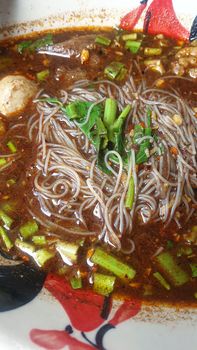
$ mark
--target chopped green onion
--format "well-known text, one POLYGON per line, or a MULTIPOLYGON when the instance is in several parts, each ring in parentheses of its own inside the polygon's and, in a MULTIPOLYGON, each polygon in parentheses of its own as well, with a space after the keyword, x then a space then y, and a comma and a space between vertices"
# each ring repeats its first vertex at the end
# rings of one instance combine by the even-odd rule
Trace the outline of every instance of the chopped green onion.
POLYGON ((47 34, 46 36, 33 42, 34 41, 28 40, 29 41, 24 41, 18 44, 17 47, 18 52, 21 54, 26 50, 28 49, 31 52, 33 52, 38 49, 45 46, 51 45, 53 44, 52 35, 53 34, 47 34))
POLYGON ((7 162, 5 158, 0 158, 0 167, 6 165, 7 162))
POLYGON ((162 50, 163 49, 159 48, 146 47, 144 50, 144 55, 147 56, 154 56, 161 55, 162 51, 162 50))
POLYGON ((141 41, 137 41, 127 40, 125 43, 125 48, 130 50, 133 54, 136 54, 139 50, 141 45, 141 41))
POLYGON ((47 250, 48 249, 42 248, 44 249, 40 249, 35 252, 33 256, 35 261, 36 261, 37 264, 41 267, 43 267, 48 260, 52 259, 55 255, 54 253, 47 250))
POLYGON ((32 242, 37 245, 45 245, 47 242, 46 237, 43 235, 39 235, 41 236, 33 236, 32 238, 32 242))
POLYGON ((15 241, 15 246, 23 252, 27 254, 32 255, 35 251, 35 246, 29 243, 22 241, 21 240, 17 238, 15 241))
POLYGON ((70 283, 73 289, 78 289, 82 288, 82 278, 79 276, 74 276, 70 279, 70 283))
POLYGON ((12 141, 8 141, 7 146, 11 152, 12 153, 16 153, 17 152, 17 148, 13 142, 12 141))
POLYGON ((39 229, 37 222, 35 220, 31 220, 25 223, 21 226, 20 225, 19 231, 23 238, 26 239, 27 239, 35 234, 39 229))
POLYGON ((0 227, 0 236, 2 239, 8 251, 9 250, 13 247, 13 244, 5 230, 1 225, 0 227))
POLYGON ((111 64, 106 67, 104 71, 104 73, 108 78, 113 80, 116 79, 121 72, 122 69, 126 67, 124 65, 123 63, 114 61, 115 62, 111 62, 111 64))
POLYGON ((25 49, 29 48, 32 43, 32 42, 31 40, 27 40, 27 41, 20 42, 17 46, 17 49, 20 54, 22 54, 25 49))
POLYGON ((129 184, 126 196, 125 203, 125 207, 129 209, 132 209, 133 205, 135 192, 134 179, 132 175, 131 176, 131 177, 129 181, 129 184))
POLYGON ((117 101, 115 99, 111 98, 107 98, 105 101, 104 115, 103 119, 104 125, 105 125, 108 130, 110 127, 114 122, 116 118, 117 110, 117 101))
POLYGON ((66 264, 71 265, 77 261, 77 255, 79 247, 79 245, 75 243, 68 242, 64 242, 60 241, 61 242, 57 242, 56 247, 56 249, 60 255, 62 259, 66 264))
POLYGON ((132 40, 136 40, 137 38, 137 33, 129 33, 131 34, 126 34, 122 35, 122 40, 125 41, 132 40))
POLYGON ((95 292, 101 295, 106 296, 107 296, 113 292, 111 291, 113 291, 116 279, 116 277, 102 274, 98 273, 94 273, 93 276, 93 282, 94 280, 93 288, 95 292))
POLYGON ((192 277, 196 278, 197 276, 197 262, 192 262, 194 263, 190 263, 190 267, 192 271, 192 277))
POLYGON ((171 288, 169 284, 168 283, 159 272, 155 272, 154 274, 153 272, 153 275, 160 283, 165 289, 170 290, 171 288))
POLYGON ((6 228, 10 228, 13 222, 13 219, 9 216, 2 210, 0 210, 0 219, 4 224, 6 228))
POLYGON ((48 78, 50 73, 49 69, 47 69, 42 71, 41 71, 37 73, 36 72, 36 76, 39 81, 43 81, 47 79, 48 78))
POLYGON ((107 253, 103 250, 100 248, 96 248, 91 258, 92 262, 113 273, 117 276, 122 279, 132 279, 135 277, 136 271, 130 266, 122 262, 114 256, 107 253))
POLYGON ((181 268, 175 259, 173 255, 172 256, 170 252, 162 252, 162 253, 158 255, 154 258, 156 263, 158 267, 165 275, 168 280, 176 287, 180 286, 188 282, 190 278, 190 277, 186 271, 181 268))
POLYGON ((144 61, 144 64, 147 68, 152 70, 153 71, 160 73, 161 75, 165 73, 165 70, 162 63, 160 59, 148 59, 144 61))
POLYGON ((127 71, 127 70, 124 66, 120 71, 120 72, 116 78, 117 81, 121 81, 122 80, 126 77, 127 71))
POLYGON ((109 46, 111 44, 111 40, 109 38, 102 36, 97 36, 95 40, 95 43, 98 44, 106 46, 109 46))

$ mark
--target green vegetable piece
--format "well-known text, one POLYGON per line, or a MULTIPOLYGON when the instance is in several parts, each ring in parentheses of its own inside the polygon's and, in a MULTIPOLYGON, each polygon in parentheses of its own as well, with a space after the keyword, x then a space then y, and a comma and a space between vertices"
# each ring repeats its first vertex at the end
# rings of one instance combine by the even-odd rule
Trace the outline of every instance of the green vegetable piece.
POLYGON ((4 228, 1 226, 0 227, 0 236, 2 239, 8 251, 13 247, 13 244, 4 228))
POLYGON ((104 114, 103 121, 105 126, 109 131, 109 129, 114 122, 116 118, 117 110, 117 101, 115 99, 111 98, 107 98, 105 101, 104 114))
POLYGON ((39 229, 39 227, 36 221, 35 220, 31 220, 25 223, 21 226, 20 225, 19 231, 21 235, 24 239, 27 239, 35 234, 39 229))
POLYGON ((41 71, 37 73, 36 72, 36 76, 39 81, 43 81, 47 79, 48 78, 50 73, 49 69, 47 69, 42 71, 41 71))
POLYGON ((12 153, 16 153, 17 152, 17 148, 13 142, 12 141, 8 141, 7 144, 7 146, 11 152, 12 153))
POLYGON ((114 149, 119 153, 122 155, 124 151, 123 142, 122 132, 123 130, 123 125, 131 109, 131 105, 127 105, 123 110, 112 126, 110 127, 109 132, 109 137, 110 141, 114 143, 114 149))
POLYGON ((144 55, 147 56, 156 56, 161 55, 162 51, 162 50, 163 49, 159 48, 146 47, 144 50, 144 55))
POLYGON ((5 227, 9 229, 11 226, 13 222, 13 219, 9 216, 2 210, 0 210, 0 220, 4 223, 5 227))
POLYGON ((126 75, 128 71, 124 66, 120 71, 116 78, 117 81, 123 81, 121 80, 125 79, 126 75))
POLYGON ((187 256, 192 255, 193 252, 191 247, 189 246, 180 246, 177 251, 177 256, 179 257, 184 255, 187 256))
POLYGON ((187 272, 182 269, 178 264, 174 257, 172 256, 170 252, 162 252, 162 253, 156 256, 155 259, 156 264, 160 270, 164 273, 167 279, 176 287, 182 286, 183 284, 187 283, 190 279, 190 277, 187 272))
POLYGON ((190 263, 190 267, 192 271, 192 277, 196 278, 197 276, 197 262, 192 262, 194 263, 190 263))
POLYGON ((115 62, 111 62, 111 64, 106 67, 104 71, 104 73, 108 78, 113 80, 117 78, 118 74, 122 71, 120 70, 126 67, 124 65, 123 63, 114 61, 115 62))
POLYGON ((42 248, 44 249, 40 249, 35 252, 33 256, 34 258, 34 259, 38 265, 38 266, 43 267, 46 263, 48 261, 52 259, 52 257, 53 259, 55 255, 54 253, 47 250, 48 249, 42 248))
POLYGON ((41 236, 33 236, 32 238, 32 242, 37 245, 43 245, 47 244, 47 241, 45 236, 43 235, 39 235, 41 236))
POLYGON ((138 143, 138 140, 144 136, 144 129, 140 124, 136 124, 138 125, 135 125, 134 130, 133 143, 136 144, 138 143))
POLYGON ((8 200, 10 201, 2 201, 4 202, 0 203, 0 207, 2 211, 3 210, 5 213, 9 214, 15 212, 17 209, 17 203, 16 201, 12 201, 8 200))
POLYGON ((30 255, 34 255, 33 254, 35 251, 35 246, 29 243, 23 241, 18 238, 15 241, 15 246, 23 252, 30 255))
POLYGON ((24 41, 18 44, 17 47, 18 52, 21 54, 25 51, 28 50, 31 52, 33 52, 38 49, 42 47, 43 47, 54 44, 53 43, 52 36, 52 34, 47 34, 46 36, 40 39, 38 39, 35 41, 30 40, 26 41, 24 41))
POLYGON ((160 283, 166 290, 170 290, 171 288, 169 284, 168 283, 159 272, 155 272, 154 274, 153 272, 153 275, 160 283))
POLYGON ((132 175, 129 181, 128 191, 127 192, 125 202, 125 207, 131 210, 133 206, 135 192, 134 179, 132 175))
POLYGON ((5 158, 0 158, 0 167, 4 167, 2 166, 6 165, 7 162, 5 158))
POLYGON ((122 35, 122 40, 125 41, 131 40, 132 41, 137 39, 137 33, 129 33, 131 34, 126 34, 122 35))
POLYGON ((94 273, 93 276, 94 283, 93 286, 94 291, 99 294, 104 296, 108 296, 109 295, 113 292, 116 279, 116 277, 102 274, 98 273, 94 273))
POLYGON ((103 250, 100 248, 96 248, 91 258, 91 261, 95 264, 96 264, 105 269, 113 273, 117 276, 122 279, 126 279, 130 280, 134 278, 136 273, 136 271, 130 266, 122 262, 114 256, 107 253, 103 250))
POLYGON ((69 103, 65 110, 68 115, 70 120, 81 118, 81 117, 77 112, 76 103, 69 103))
POLYGON ((130 50, 133 54, 136 54, 139 50, 141 46, 141 41, 139 41, 127 40, 125 44, 125 48, 130 50))
POLYGON ((21 42, 17 45, 17 49, 20 54, 21 54, 23 53, 25 49, 29 48, 32 43, 32 41, 30 40, 21 42))
POLYGON ((73 289, 81 289, 82 287, 82 278, 77 276, 75 276, 70 279, 70 283, 73 289))
POLYGON ((66 264, 71 265, 74 263, 76 263, 77 259, 78 250, 80 245, 75 243, 59 241, 59 242, 56 243, 56 249, 60 255, 62 259, 66 264))
POLYGON ((111 40, 109 38, 102 36, 97 36, 95 40, 95 43, 98 44, 106 46, 109 46, 111 44, 111 40))

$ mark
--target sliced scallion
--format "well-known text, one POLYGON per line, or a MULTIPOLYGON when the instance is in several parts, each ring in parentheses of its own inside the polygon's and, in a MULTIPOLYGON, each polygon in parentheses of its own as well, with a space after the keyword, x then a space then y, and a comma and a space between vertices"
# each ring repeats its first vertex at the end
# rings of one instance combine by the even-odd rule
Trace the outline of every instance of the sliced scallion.
POLYGON ((192 262, 191 264, 190 262, 190 267, 192 271, 192 277, 195 278, 197 277, 197 262, 192 262))
POLYGON ((45 245, 47 242, 46 237, 44 235, 40 235, 38 236, 33 236, 32 238, 32 242, 37 245, 45 245))
POLYGON ((116 79, 121 72, 122 69, 126 67, 124 65, 123 63, 114 61, 115 62, 111 62, 111 64, 106 67, 104 71, 104 73, 108 78, 113 80, 116 79))
POLYGON ((38 81, 42 81, 46 80, 49 76, 50 72, 49 69, 45 69, 47 70, 43 70, 37 73, 36 74, 37 79, 38 81))
POLYGON ((42 248, 44 249, 40 249, 35 252, 33 256, 35 261, 36 261, 37 264, 41 267, 43 267, 47 261, 51 260, 55 255, 53 252, 46 250, 48 249, 42 248))
POLYGON ((16 153, 17 152, 17 148, 15 144, 13 143, 15 142, 9 141, 7 142, 7 146, 11 152, 12 153, 16 153))
POLYGON ((134 40, 138 39, 137 38, 137 33, 132 33, 128 34, 121 35, 123 36, 121 37, 123 41, 134 40))
POLYGON ((4 228, 1 226, 0 227, 0 236, 2 239, 8 251, 9 250, 13 247, 13 244, 4 228))
POLYGON ((136 273, 136 271, 130 266, 122 262, 118 259, 112 255, 107 253, 103 250, 100 248, 96 248, 91 258, 92 262, 113 273, 117 276, 122 279, 126 279, 130 280, 134 278, 136 273))
POLYGON ((4 166, 4 164, 5 166, 7 162, 5 158, 0 158, 0 167, 4 166))
POLYGON ((24 239, 27 239, 35 234, 39 229, 39 227, 36 221, 35 220, 31 220, 25 223, 21 226, 20 225, 19 231, 21 235, 24 239))
POLYGON ((71 265, 77 261, 77 253, 80 245, 70 242, 65 242, 59 241, 61 242, 57 242, 56 247, 56 249, 60 255, 62 259, 66 264, 71 265))
POLYGON ((169 284, 168 283, 164 278, 159 272, 155 272, 154 274, 153 272, 153 275, 160 283, 166 290, 170 290, 171 288, 169 284))
POLYGON ((10 228, 13 222, 13 219, 2 210, 0 210, 0 219, 4 224, 6 228, 10 228))
POLYGON ((190 278, 190 277, 187 272, 180 267, 173 255, 169 252, 162 252, 154 258, 157 266, 164 274, 169 281, 176 287, 180 286, 188 282, 190 278))
POLYGON ((105 126, 106 126, 108 130, 110 127, 114 122, 116 118, 117 110, 117 101, 115 99, 111 98, 108 98, 105 100, 104 115, 103 121, 105 126))
POLYGON ((26 242, 23 241, 17 238, 15 241, 15 246, 23 252, 27 254, 32 255, 35 251, 35 246, 33 244, 26 242))
POLYGON ((134 183, 134 179, 132 175, 129 181, 129 184, 126 196, 125 203, 125 207, 129 209, 132 209, 134 200, 135 188, 134 183))
POLYGON ((157 48, 148 47, 144 48, 144 55, 147 56, 156 56, 161 55, 162 51, 162 50, 161 48, 157 48))
POLYGON ((94 273, 93 276, 93 288, 95 292, 101 295, 106 296, 107 296, 113 292, 111 291, 113 291, 116 279, 116 277, 102 274, 98 273, 94 273))
POLYGON ((111 40, 109 38, 102 36, 97 36, 95 40, 95 43, 98 44, 105 46, 109 46, 111 44, 111 40))
POLYGON ((74 276, 70 279, 70 283, 73 289, 78 289, 82 288, 82 278, 79 276, 74 276))
POLYGON ((127 40, 125 43, 125 48, 130 50, 133 54, 136 54, 139 50, 141 46, 141 41, 139 41, 127 40))

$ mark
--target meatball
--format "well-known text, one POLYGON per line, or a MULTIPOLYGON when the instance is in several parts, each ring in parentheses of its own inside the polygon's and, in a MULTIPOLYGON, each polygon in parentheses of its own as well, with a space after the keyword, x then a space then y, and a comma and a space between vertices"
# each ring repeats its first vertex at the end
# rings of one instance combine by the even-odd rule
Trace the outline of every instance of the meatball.
POLYGON ((38 89, 38 87, 36 83, 30 80, 23 76, 17 75, 9 75, 0 80, 0 113, 7 117, 17 116, 21 112, 22 112, 27 105, 30 100, 34 97, 38 89))

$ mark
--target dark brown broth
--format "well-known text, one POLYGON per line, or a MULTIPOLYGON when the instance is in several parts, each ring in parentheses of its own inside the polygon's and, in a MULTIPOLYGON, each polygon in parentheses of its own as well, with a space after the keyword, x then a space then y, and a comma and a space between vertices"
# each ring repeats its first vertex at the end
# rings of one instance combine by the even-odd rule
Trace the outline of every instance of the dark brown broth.
MULTIPOLYGON (((196 279, 194 278, 183 287, 175 288, 172 287, 170 291, 166 291, 152 276, 152 272, 157 271, 153 257, 155 253, 161 246, 166 248, 169 240, 173 242, 172 254, 176 255, 178 245, 185 244, 183 238, 183 234, 190 230, 193 225, 196 224, 196 216, 194 215, 180 230, 173 222, 166 228, 160 223, 151 223, 144 225, 139 224, 138 218, 135 218, 134 227, 132 235, 136 248, 132 255, 116 254, 122 260, 135 267, 137 274, 135 279, 130 286, 118 281, 115 288, 115 293, 154 301, 157 300, 169 302, 180 301, 194 301, 194 295, 197 291, 196 279), (151 290, 151 295, 146 295, 145 290, 151 290)), ((95 54, 96 63, 91 60, 83 65, 72 60, 58 57, 45 56, 34 53, 30 54, 20 55, 12 48, 17 42, 10 43, 5 43, 1 50, 2 54, 14 60, 11 66, 0 71, 0 79, 7 74, 18 73, 22 74, 32 79, 35 79, 35 74, 46 68, 50 70, 50 75, 46 82, 41 83, 41 87, 47 92, 54 96, 58 95, 56 90, 65 89, 72 84, 75 80, 82 79, 98 80, 103 78, 104 67, 112 61, 118 58, 129 68, 133 58, 130 52, 123 50, 123 56, 116 54, 117 51, 122 52, 122 49, 118 47, 110 48, 105 48, 97 46, 93 51, 92 57, 95 54), (77 68, 78 70, 76 76, 74 73, 77 68)), ((25 204, 27 196, 33 197, 31 176, 34 172, 36 153, 35 145, 27 141, 15 139, 15 130, 11 128, 17 120, 9 122, 5 121, 7 130, 5 137, 1 139, 0 148, 0 152, 4 153, 6 146, 7 139, 14 139, 21 154, 21 158, 13 164, 9 170, 0 174, 0 201, 5 202, 9 200, 17 202, 16 210, 13 214, 14 224, 11 234, 13 241, 17 236, 17 230, 19 225, 31 218, 25 204), (16 179, 16 185, 8 187, 4 184, 11 178, 16 179)), ((84 285, 89 289, 88 278, 91 272, 91 268, 87 265, 86 256, 86 251, 99 243, 88 238, 83 249, 81 247, 81 251, 78 261, 78 265, 74 267, 74 271, 79 267, 85 274, 84 285)), ((172 79, 167 81, 164 88, 168 89, 168 86, 172 86, 194 101, 196 88, 195 84, 180 80, 172 79)), ((137 57, 142 69, 142 73, 150 85, 155 79, 160 77, 160 75, 149 70, 145 70, 143 64, 143 54, 141 51, 137 57)), ((34 113, 34 106, 30 104, 26 110, 18 119, 22 123, 27 124, 27 120, 34 113)), ((54 35, 54 41, 59 42, 72 38, 73 34, 73 30, 54 35)), ((169 46, 163 50, 166 57, 165 67, 168 67, 171 59, 169 52, 177 43, 173 40, 169 40, 169 46)), ((50 271, 57 271, 57 266, 61 267, 62 263, 58 257, 45 267, 50 271)), ((147 35, 144 40, 146 45, 150 47, 155 45, 155 39, 147 35)), ((135 67, 133 67, 133 74, 137 83, 141 78, 135 67)), ((87 213, 87 219, 89 217, 88 225, 93 229, 95 224, 92 224, 92 215, 87 213)), ((107 36, 113 38, 116 33, 115 34, 114 30, 101 33, 107 36)), ((20 129, 20 134, 27 137, 26 125, 20 129)), ((183 257, 179 260, 182 266, 187 269, 185 262, 187 258, 183 257)), ((197 246, 192 246, 193 252, 196 258, 197 250, 197 246)), ((75 33, 82 35, 87 33, 87 29, 75 33)), ((34 211, 40 211, 40 207, 37 203, 34 211)), ((40 227, 40 235, 46 228, 40 227)), ((68 272, 68 277, 73 274, 73 270, 68 272)), ((68 236, 67 239, 72 241, 72 237, 68 236)), ((125 239, 125 245, 127 245, 126 236, 125 239)), ((102 268, 98 271, 102 272, 102 268)), ((97 219, 97 226, 99 222, 97 219)))

